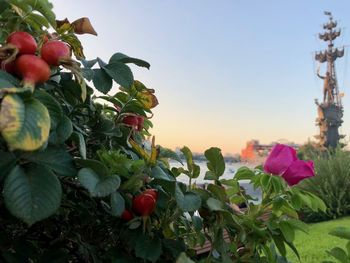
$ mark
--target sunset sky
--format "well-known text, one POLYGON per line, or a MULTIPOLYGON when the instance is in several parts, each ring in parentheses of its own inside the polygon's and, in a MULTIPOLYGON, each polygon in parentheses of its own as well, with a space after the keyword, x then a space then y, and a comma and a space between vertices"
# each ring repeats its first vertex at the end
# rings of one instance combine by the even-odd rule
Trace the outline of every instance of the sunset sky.
MULTIPOLYGON (((160 104, 154 110, 155 115, 153 119, 154 127, 150 132, 156 136, 157 143, 170 148, 189 146, 193 151, 200 152, 212 146, 220 147, 224 153, 238 153, 249 139, 258 139, 264 144, 284 138, 299 143, 305 142, 319 131, 314 123, 317 114, 314 98, 322 99, 322 81, 316 78, 315 73, 317 66, 313 59, 313 52, 323 49, 325 45, 316 37, 327 18, 322 12, 331 10, 344 34, 336 40, 336 45, 347 46, 350 42, 350 1, 318 0, 253 0, 249 1, 237 0, 136 0, 132 1, 108 0, 100 1, 84 0, 64 1, 54 0, 53 4, 58 20, 66 17, 71 21, 84 16, 89 17, 99 35, 96 37, 87 35, 79 37, 84 45, 87 58, 92 59, 98 56, 107 61, 114 52, 120 52, 146 60, 152 65, 149 70, 132 66, 135 78, 141 81, 149 87, 155 89, 160 104)), ((350 78, 348 59, 348 49, 345 56, 336 63, 340 90, 346 94, 343 100, 344 108, 344 123, 340 131, 350 137, 350 78)), ((323 64, 321 74, 326 69, 323 64)), ((115 93, 117 84, 111 93, 115 93)))

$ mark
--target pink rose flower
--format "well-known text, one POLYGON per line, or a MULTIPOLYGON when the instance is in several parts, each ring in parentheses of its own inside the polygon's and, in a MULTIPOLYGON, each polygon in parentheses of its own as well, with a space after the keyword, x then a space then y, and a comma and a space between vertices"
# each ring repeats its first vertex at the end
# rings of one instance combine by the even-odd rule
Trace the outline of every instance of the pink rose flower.
POLYGON ((302 180, 311 177, 315 175, 314 169, 314 165, 313 161, 309 161, 297 160, 293 162, 282 176, 288 184, 289 185, 293 185, 297 184, 302 180))
POLYGON ((281 144, 276 144, 271 151, 264 165, 264 171, 271 174, 276 175, 282 176, 287 183, 291 186, 297 184, 302 180, 311 177, 315 175, 313 161, 308 161, 298 160, 295 149, 289 146, 281 144))
POLYGON ((282 175, 288 168, 292 163, 293 161, 297 160, 296 150, 292 147, 281 144, 276 144, 272 149, 264 164, 264 171, 275 175, 282 175))

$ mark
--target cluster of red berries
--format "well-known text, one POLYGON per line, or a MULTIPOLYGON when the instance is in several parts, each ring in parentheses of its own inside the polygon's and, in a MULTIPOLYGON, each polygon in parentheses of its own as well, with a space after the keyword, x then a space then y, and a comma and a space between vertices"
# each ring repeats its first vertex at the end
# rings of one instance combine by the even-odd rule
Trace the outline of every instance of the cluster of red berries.
POLYGON ((50 77, 50 66, 60 66, 62 59, 70 59, 71 53, 70 47, 64 42, 57 40, 49 40, 46 38, 40 50, 37 50, 38 48, 37 42, 33 36, 26 32, 20 31, 16 31, 9 35, 6 40, 6 45, 2 48, 14 48, 16 51, 16 56, 14 60, 10 61, 6 59, 2 61, 1 68, 9 73, 22 77, 24 86, 34 87, 36 84, 46 82, 50 77), (37 52, 39 52, 41 56, 36 56, 37 52))
POLYGON ((121 216, 122 220, 127 221, 129 221, 134 218, 134 214, 138 215, 139 216, 150 216, 153 212, 156 206, 156 203, 158 198, 158 194, 157 190, 153 189, 147 189, 140 194, 136 196, 133 198, 132 207, 132 211, 125 209, 121 216))

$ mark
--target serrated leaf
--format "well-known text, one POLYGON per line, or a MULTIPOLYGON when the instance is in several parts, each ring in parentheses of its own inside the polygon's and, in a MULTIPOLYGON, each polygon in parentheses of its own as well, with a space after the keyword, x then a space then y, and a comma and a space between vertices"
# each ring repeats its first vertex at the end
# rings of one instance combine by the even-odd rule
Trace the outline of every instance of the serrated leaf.
POLYGON ((6 179, 4 185, 4 199, 6 206, 13 215, 21 219, 29 225, 46 218, 53 214, 58 208, 60 204, 62 192, 61 185, 56 176, 48 169, 43 166, 42 167, 31 165, 25 169, 19 166, 14 168, 6 179))
POLYGON ((225 162, 220 149, 215 147, 209 148, 211 149, 206 150, 204 154, 206 158, 208 161, 207 165, 208 169, 213 173, 210 174, 215 176, 215 179, 217 179, 221 176, 222 176, 225 170, 225 162))
POLYGON ((63 115, 63 116, 59 121, 57 124, 56 130, 52 131, 49 139, 50 143, 55 144, 63 144, 71 135, 73 131, 73 126, 71 121, 67 116, 63 115))
POLYGON ((33 9, 38 11, 39 12, 47 19, 50 24, 54 27, 56 26, 56 18, 54 12, 52 11, 53 5, 49 2, 46 0, 26 0, 26 3, 30 5, 33 9))
POLYGON ((11 150, 20 149, 20 150, 31 151, 39 148, 47 141, 50 128, 50 117, 47 108, 40 102, 37 99, 31 98, 23 100, 18 96, 14 94, 8 94, 2 99, 0 114, 0 130, 3 137, 11 150))
POLYGON ((163 169, 158 166, 156 166, 152 168, 151 173, 152 177, 159 180, 174 181, 175 181, 175 178, 174 178, 170 175, 166 173, 163 169))
POLYGON ((110 200, 111 210, 111 214, 115 216, 121 216, 121 215, 125 209, 125 201, 123 197, 122 197, 118 191, 117 191, 113 193, 112 192, 110 200))
POLYGON ((87 189, 92 196, 99 197, 104 197, 109 195, 113 193, 117 189, 119 188, 121 182, 119 177, 115 175, 102 176, 94 172, 92 169, 88 168, 82 168, 78 173, 78 179, 81 184, 87 189))
POLYGON ((72 156, 65 150, 61 148, 51 147, 47 147, 44 151, 40 151, 28 153, 23 154, 22 158, 29 161, 45 166, 52 170, 56 173, 63 176, 74 176, 78 173, 75 167, 72 156))
POLYGON ((192 176, 195 168, 194 167, 193 156, 191 150, 186 146, 184 146, 180 151, 182 152, 185 157, 187 165, 187 168, 190 174, 190 176, 192 176))
POLYGON ((183 163, 180 156, 175 152, 167 148, 165 148, 161 146, 159 148, 159 157, 162 158, 168 158, 176 161, 183 165, 183 163))
POLYGON ((106 94, 111 90, 112 86, 112 78, 102 69, 93 69, 93 82, 94 86, 96 89, 104 94, 106 94))
POLYGON ((57 126, 61 119, 63 115, 62 109, 58 101, 48 93, 42 90, 40 90, 36 89, 33 95, 34 97, 35 98, 39 100, 48 110, 50 116, 51 130, 53 130, 57 128, 57 126))
POLYGON ((175 198, 179 207, 185 212, 195 211, 199 209, 201 205, 201 198, 196 194, 192 192, 187 192, 184 194, 180 188, 178 184, 176 184, 175 189, 175 198))
POLYGON ((237 180, 249 180, 253 178, 255 174, 254 173, 252 170, 247 167, 240 167, 235 174, 234 177, 237 180))
POLYGON ((134 80, 133 74, 130 68, 124 64, 119 62, 113 62, 102 67, 105 71, 115 82, 119 84, 123 87, 128 89, 132 87, 134 80))
POLYGON ((141 67, 145 67, 149 69, 150 68, 150 64, 147 62, 143 60, 135 58, 133 58, 121 53, 116 53, 110 58, 109 63, 121 62, 122 63, 132 63, 136 65, 141 67))
POLYGON ((84 67, 91 69, 97 62, 97 59, 90 60, 86 60, 85 59, 81 60, 81 61, 84 67))
POLYGON ((225 209, 223 207, 223 203, 220 201, 214 198, 210 197, 207 201, 206 203, 207 203, 208 208, 212 211, 225 211, 225 209))

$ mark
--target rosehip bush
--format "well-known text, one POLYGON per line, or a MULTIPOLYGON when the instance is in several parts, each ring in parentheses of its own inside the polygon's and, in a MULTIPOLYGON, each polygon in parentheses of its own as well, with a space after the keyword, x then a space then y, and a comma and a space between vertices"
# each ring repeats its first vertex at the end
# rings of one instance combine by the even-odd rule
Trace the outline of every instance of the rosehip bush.
MULTIPOLYGON (((148 145, 145 138, 150 137, 152 110, 158 103, 154 90, 135 80, 129 64, 149 68, 148 62, 119 53, 113 54, 107 63, 100 58, 85 60, 82 46, 76 34, 96 34, 88 18, 81 18, 70 23, 68 19, 57 20, 50 3, 45 0, 26 1, 8 0, 1 4, 0 59, 4 70, 0 70, 0 253, 0 262, 242 262, 282 262, 286 255, 286 245, 297 251, 293 244, 295 229, 306 231, 305 225, 298 220, 297 210, 305 206, 315 210, 324 210, 323 202, 311 193, 287 185, 284 174, 275 171, 273 166, 285 157, 273 154, 270 159, 272 166, 267 170, 240 168, 233 179, 221 179, 226 167, 220 149, 213 147, 205 152, 208 170, 204 178, 210 182, 203 188, 192 182, 200 173, 199 166, 194 163, 191 151, 186 146, 182 150, 185 161, 172 151, 156 144, 154 136, 148 145), (25 32, 33 38, 37 48, 30 54, 23 54, 22 46, 28 43, 20 38, 13 42, 9 40, 17 32, 25 32), (241 191, 240 180, 248 181, 262 192, 262 200, 256 200, 241 191), (169 167, 169 158, 187 165, 180 168, 169 167), (199 249, 210 241, 210 248, 205 255, 198 255, 199 249), (188 185, 175 180, 181 173, 189 177, 188 185), (109 95, 114 83, 120 86, 115 95, 109 95), (15 65, 13 73, 5 69, 11 62, 15 65), (235 204, 246 204, 246 211, 241 211, 235 204), (94 89, 105 95, 96 97, 94 89)), ((311 165, 306 169, 297 169, 289 163, 288 179, 293 183, 310 176, 311 165)))

